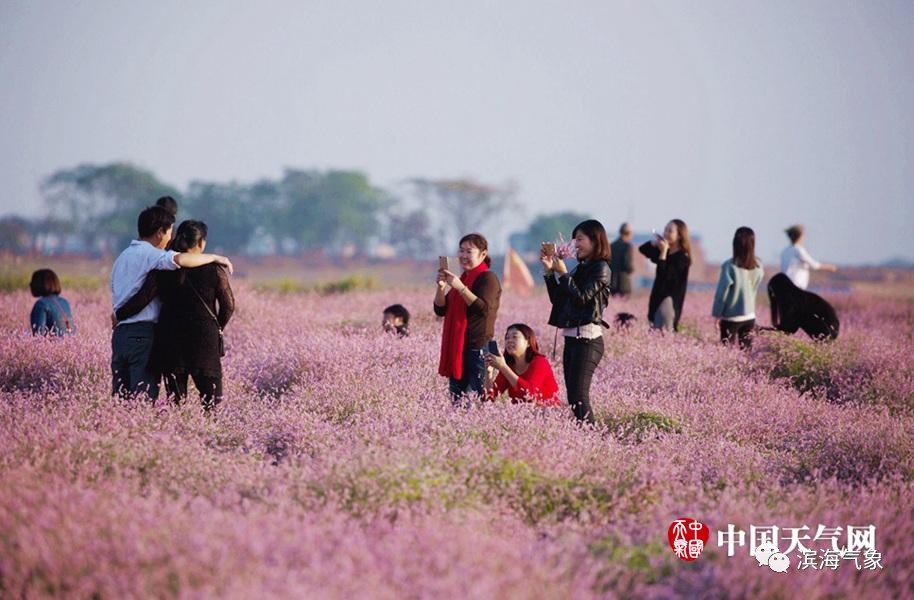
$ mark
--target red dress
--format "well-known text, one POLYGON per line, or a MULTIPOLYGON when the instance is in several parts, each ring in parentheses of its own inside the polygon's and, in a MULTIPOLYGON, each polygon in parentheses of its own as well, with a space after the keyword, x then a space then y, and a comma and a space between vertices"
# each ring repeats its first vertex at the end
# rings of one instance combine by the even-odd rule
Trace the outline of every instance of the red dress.
POLYGON ((499 373, 488 396, 493 399, 507 390, 513 402, 535 402, 541 406, 558 406, 560 402, 557 394, 558 388, 551 366, 545 356, 538 354, 533 358, 525 372, 519 376, 517 386, 512 388, 503 374, 499 373))

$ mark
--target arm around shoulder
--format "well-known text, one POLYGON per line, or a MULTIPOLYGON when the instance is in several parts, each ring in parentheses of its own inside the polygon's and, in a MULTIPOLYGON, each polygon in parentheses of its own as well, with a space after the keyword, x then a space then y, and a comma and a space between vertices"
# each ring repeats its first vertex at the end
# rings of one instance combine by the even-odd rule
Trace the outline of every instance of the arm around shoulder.
POLYGON ((219 255, 202 253, 198 254, 192 253, 175 253, 173 262, 181 268, 194 268, 204 266, 213 263, 219 264, 226 268, 229 274, 233 273, 233 266, 230 260, 223 256, 219 255))

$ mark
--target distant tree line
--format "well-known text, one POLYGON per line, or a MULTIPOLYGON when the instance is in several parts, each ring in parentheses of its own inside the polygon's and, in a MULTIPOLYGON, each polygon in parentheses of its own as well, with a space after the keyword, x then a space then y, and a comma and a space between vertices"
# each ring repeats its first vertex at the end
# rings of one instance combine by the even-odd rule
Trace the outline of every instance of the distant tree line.
MULTIPOLYGON (((40 188, 47 212, 39 219, 12 215, 0 218, 0 251, 17 253, 40 252, 69 252, 96 255, 115 254, 135 237, 137 213, 163 195, 175 196, 179 204, 179 220, 191 218, 205 220, 212 231, 210 245, 216 251, 244 254, 294 254, 317 251, 332 255, 400 256, 422 258, 452 251, 461 234, 480 230, 491 236, 519 223, 516 185, 492 185, 469 179, 439 179, 413 178, 400 183, 394 192, 377 186, 361 171, 286 169, 279 179, 262 179, 252 183, 192 181, 184 191, 160 180, 152 172, 124 162, 101 165, 87 164, 57 171, 44 179, 40 188)), ((553 239, 559 230, 567 233, 584 215, 563 213, 537 216, 526 231, 514 232, 510 242, 521 251, 533 251, 543 239, 553 239)))

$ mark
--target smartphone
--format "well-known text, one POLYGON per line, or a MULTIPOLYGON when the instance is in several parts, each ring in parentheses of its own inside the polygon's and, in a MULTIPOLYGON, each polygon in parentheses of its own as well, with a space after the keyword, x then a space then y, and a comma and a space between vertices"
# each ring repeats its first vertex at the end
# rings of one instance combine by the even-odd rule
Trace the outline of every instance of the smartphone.
POLYGON ((439 270, 446 270, 450 271, 450 260, 448 256, 439 256, 439 270))
POLYGON ((495 340, 491 340, 488 342, 488 346, 487 350, 489 354, 496 356, 500 356, 500 353, 497 342, 495 340))
POLYGON ((542 244, 542 248, 543 254, 547 257, 551 257, 555 255, 556 250, 556 246, 554 242, 545 242, 542 244))

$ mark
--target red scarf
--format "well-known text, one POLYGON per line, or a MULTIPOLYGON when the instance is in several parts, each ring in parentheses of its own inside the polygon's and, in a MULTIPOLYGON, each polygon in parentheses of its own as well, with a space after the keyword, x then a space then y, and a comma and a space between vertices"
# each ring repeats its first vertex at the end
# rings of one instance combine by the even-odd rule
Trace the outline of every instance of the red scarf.
MULTIPOLYGON (((446 296, 447 307, 445 316, 439 365, 438 371, 439 375, 459 380, 463 374, 463 355, 467 325, 467 305, 458 291, 452 288, 446 296)), ((484 261, 476 267, 468 271, 464 271, 459 280, 470 289, 478 277, 490 269, 484 261)))

